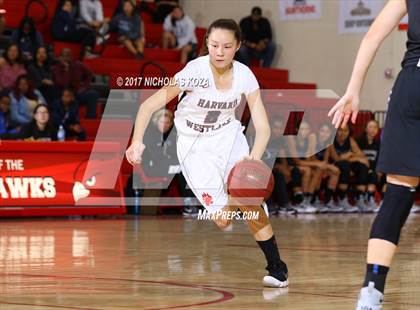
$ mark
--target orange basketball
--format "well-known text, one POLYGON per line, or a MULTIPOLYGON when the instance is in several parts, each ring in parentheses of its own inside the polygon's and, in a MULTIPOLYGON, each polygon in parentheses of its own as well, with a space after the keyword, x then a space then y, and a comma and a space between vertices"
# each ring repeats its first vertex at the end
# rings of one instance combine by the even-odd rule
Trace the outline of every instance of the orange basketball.
POLYGON ((257 204, 269 198, 273 190, 274 184, 274 178, 270 169, 266 164, 261 161, 255 160, 247 160, 249 159, 238 162, 232 169, 229 174, 227 183, 228 193, 238 201, 238 202, 249 205, 251 200, 257 204), (259 198, 257 199, 250 199, 252 198, 259 198))

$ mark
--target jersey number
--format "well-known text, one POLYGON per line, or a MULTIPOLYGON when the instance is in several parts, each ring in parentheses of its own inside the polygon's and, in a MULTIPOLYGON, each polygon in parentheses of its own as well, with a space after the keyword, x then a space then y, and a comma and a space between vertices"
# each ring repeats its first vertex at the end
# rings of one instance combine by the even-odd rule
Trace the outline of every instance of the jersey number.
POLYGON ((217 122, 218 118, 221 113, 221 111, 209 111, 206 115, 205 120, 204 118, 204 123, 207 124, 213 124, 217 122))

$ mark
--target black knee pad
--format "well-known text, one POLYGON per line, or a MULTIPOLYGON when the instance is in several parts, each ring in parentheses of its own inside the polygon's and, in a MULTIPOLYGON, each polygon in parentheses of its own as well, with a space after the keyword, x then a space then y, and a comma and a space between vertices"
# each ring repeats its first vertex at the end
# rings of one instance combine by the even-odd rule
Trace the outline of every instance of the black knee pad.
POLYGON ((406 221, 414 202, 416 189, 412 187, 409 187, 387 183, 387 189, 385 198, 376 218, 373 223, 370 235, 370 239, 379 239, 386 240, 398 245, 401 230, 406 221))
POLYGON ((299 168, 295 167, 293 167, 291 171, 292 186, 295 187, 301 187, 302 184, 301 179, 301 174, 299 168))
POLYGON ((378 181, 377 173, 375 171, 371 171, 368 175, 368 184, 371 184, 378 185, 379 182, 378 181))
POLYGON ((352 162, 351 165, 351 169, 354 173, 356 177, 356 184, 359 185, 366 185, 368 182, 368 167, 365 165, 359 162, 352 162))
POLYGON ((338 161, 334 164, 340 169, 339 184, 348 184, 349 182, 350 173, 351 169, 350 162, 346 161, 338 161))

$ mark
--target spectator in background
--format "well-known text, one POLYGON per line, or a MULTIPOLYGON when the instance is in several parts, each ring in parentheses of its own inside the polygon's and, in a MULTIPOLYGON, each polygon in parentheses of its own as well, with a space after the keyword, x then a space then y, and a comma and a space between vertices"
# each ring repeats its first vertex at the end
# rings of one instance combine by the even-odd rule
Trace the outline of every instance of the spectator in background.
POLYGON ((0 95, 0 139, 11 139, 15 137, 19 130, 19 124, 13 121, 11 117, 10 107, 11 101, 9 96, 7 92, 1 92, 0 95))
POLYGON ((69 88, 74 89, 76 100, 79 104, 86 104, 87 108, 86 118, 95 119, 96 117, 96 110, 98 98, 98 94, 95 90, 91 89, 91 83, 93 76, 92 72, 80 61, 75 61, 72 59, 71 50, 65 47, 61 52, 58 63, 54 65, 52 70, 54 83, 62 90, 65 88, 69 88))
MULTIPOLYGON (((88 25, 94 31, 101 36, 105 36, 109 30, 109 26, 110 18, 104 18, 103 12, 103 8, 102 4, 100 0, 80 0, 80 4, 79 6, 80 10, 80 14, 82 21, 88 25)), ((97 40, 97 44, 103 43, 100 37, 97 40)))
POLYGON ((339 205, 348 213, 361 212, 369 212, 373 211, 364 203, 364 196, 367 190, 368 174, 369 161, 368 160, 360 149, 355 140, 351 137, 349 125, 347 125, 343 128, 339 128, 334 142, 334 147, 331 153, 331 157, 335 164, 340 170, 340 177, 337 191, 340 201, 339 205), (351 172, 354 174, 356 183, 356 189, 355 194, 356 206, 351 205, 348 200, 348 192, 351 172))
POLYGON ((367 124, 365 129, 365 133, 360 136, 357 141, 358 145, 368 160, 369 162, 367 195, 366 202, 369 207, 374 210, 378 207, 375 201, 374 196, 377 189, 382 189, 382 197, 385 191, 386 178, 385 174, 376 171, 376 165, 379 154, 380 148, 380 141, 377 136, 379 132, 379 123, 375 120, 370 120, 367 124))
MULTIPOLYGON (((333 129, 329 123, 325 123, 320 126, 317 136, 316 149, 319 150, 314 156, 314 160, 322 164, 318 166, 322 169, 322 174, 317 187, 318 195, 321 190, 321 184, 323 179, 328 179, 324 193, 324 204, 319 203, 319 212, 324 213, 330 212, 334 213, 343 211, 343 208, 338 206, 333 203, 332 199, 337 187, 339 179, 340 171, 336 165, 330 163, 331 154, 333 146, 330 144, 332 139, 333 129)), ((318 202, 320 197, 317 197, 318 202)))
POLYGON ((272 195, 267 202, 270 214, 272 215, 283 214, 295 214, 298 212, 290 206, 288 196, 287 185, 291 180, 291 171, 286 159, 287 147, 283 142, 285 126, 283 119, 277 116, 275 119, 271 121, 272 134, 262 159, 269 167, 273 166, 273 170, 272 170, 275 183, 273 190, 272 195))
POLYGON ((144 58, 144 50, 145 40, 144 25, 132 2, 129 0, 125 0, 123 3, 123 12, 115 16, 113 22, 118 33, 118 39, 136 58, 140 60, 144 58))
POLYGON ((240 22, 240 27, 242 32, 243 40, 242 44, 238 52, 238 60, 243 63, 249 66, 252 57, 259 59, 263 61, 263 67, 270 67, 274 58, 276 50, 276 47, 272 41, 272 32, 270 23, 267 18, 262 17, 262 11, 260 7, 254 7, 251 12, 251 16, 243 18, 240 22))
POLYGON ((174 7, 178 6, 180 1, 176 0, 155 0, 156 6, 157 4, 156 9, 153 15, 153 19, 154 23, 163 23, 166 17, 173 11, 174 7))
POLYGON ((35 23, 33 19, 29 17, 24 17, 21 21, 18 29, 14 31, 11 37, 11 41, 16 44, 17 44, 20 50, 25 61, 31 61, 35 56, 35 54, 38 48, 43 45, 43 39, 41 33, 36 30, 35 23))
MULTIPOLYGON (((174 119, 174 114, 169 110, 164 108, 155 112, 152 117, 152 125, 148 127, 144 138, 144 142, 146 146, 145 152, 143 154, 143 168, 147 176, 160 177, 165 177, 170 179, 169 172, 171 166, 179 166, 179 162, 177 157, 176 144, 176 135, 174 127, 173 129, 174 119)), ((184 199, 184 207, 183 214, 184 216, 193 217, 198 214, 198 207, 192 202, 195 201, 192 191, 186 188, 186 182, 180 170, 175 176, 180 194, 184 199)))
POLYGON ((11 99, 11 112, 12 120, 20 124, 25 124, 31 121, 33 112, 35 108, 38 104, 46 104, 45 100, 40 92, 36 89, 34 89, 27 75, 20 75, 16 81, 14 89, 9 95, 11 99))
POLYGON ((38 104, 35 108, 33 112, 33 116, 31 122, 23 126, 20 132, 20 138, 24 140, 31 141, 57 141, 57 130, 52 123, 50 119, 48 106, 45 104, 38 104))
POLYGON ((31 81, 35 88, 39 90, 42 94, 46 100, 49 107, 59 96, 59 91, 58 87, 54 84, 52 76, 52 69, 49 57, 48 58, 47 48, 42 46, 37 49, 34 61, 29 65, 28 70, 28 74, 31 81))
POLYGON ((175 6, 172 11, 165 19, 163 27, 164 31, 163 36, 163 40, 162 44, 163 48, 169 48, 167 47, 175 48, 181 51, 181 63, 184 64, 193 57, 196 51, 197 45, 197 39, 195 33, 195 25, 189 16, 185 15, 181 6, 175 6))
POLYGON ((81 52, 80 56, 81 60, 84 56, 90 57, 92 56, 92 52, 95 46, 96 41, 96 37, 95 32, 91 29, 87 27, 81 27, 81 25, 73 14, 73 8, 71 0, 67 0, 63 2, 61 8, 57 12, 53 19, 52 24, 52 35, 55 40, 70 42, 76 42, 81 43, 81 52))
POLYGON ((321 178, 324 168, 324 164, 316 160, 311 154, 315 154, 316 142, 316 135, 311 130, 309 123, 305 121, 302 121, 299 128, 298 135, 296 136, 289 136, 288 141, 288 147, 295 166, 299 169, 303 177, 302 182, 304 199, 302 203, 296 207, 298 213, 315 213, 319 210, 312 205, 315 201, 317 196, 316 191, 317 186, 321 178))
POLYGON ((10 44, 6 49, 4 53, 2 58, 0 58, 0 90, 11 90, 14 86, 17 79, 20 75, 26 74, 26 70, 23 64, 21 57, 21 53, 18 46, 15 44, 10 44))
MULTIPOLYGON (((126 0, 119 0, 119 1, 112 15, 112 20, 114 20, 116 16, 121 15, 119 14, 124 13, 123 9, 124 3, 126 0)), ((129 0, 132 4, 135 9, 135 12, 138 13, 137 1, 135 0, 129 0)), ((111 24, 114 24, 112 21, 111 24)))
POLYGON ((78 109, 78 105, 75 99, 74 93, 70 88, 65 88, 62 93, 61 99, 53 104, 54 111, 53 112, 52 119, 54 124, 57 128, 62 124, 66 134, 66 140, 77 140, 82 141, 86 140, 86 134, 84 129, 80 125, 80 119, 78 109))

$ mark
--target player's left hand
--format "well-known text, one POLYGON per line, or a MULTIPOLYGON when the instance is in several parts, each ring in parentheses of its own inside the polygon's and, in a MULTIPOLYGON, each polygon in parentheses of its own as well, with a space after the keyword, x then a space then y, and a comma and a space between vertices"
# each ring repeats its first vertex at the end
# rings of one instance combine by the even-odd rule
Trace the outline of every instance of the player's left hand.
POLYGON ((328 117, 333 116, 332 124, 337 128, 344 128, 348 122, 351 117, 351 123, 355 124, 357 116, 359 109, 359 98, 358 94, 346 93, 334 106, 328 113, 328 117))

